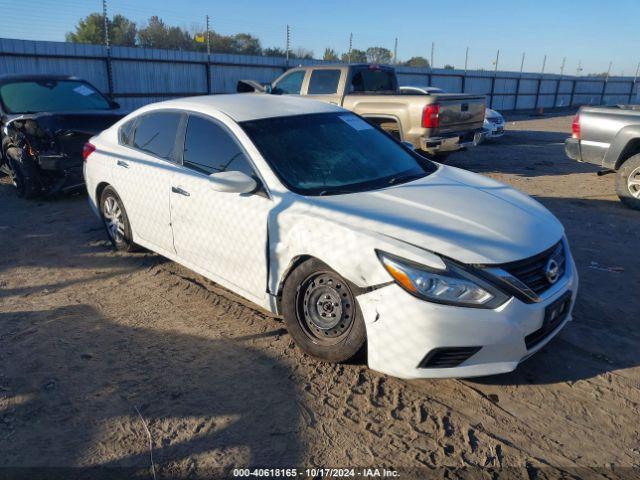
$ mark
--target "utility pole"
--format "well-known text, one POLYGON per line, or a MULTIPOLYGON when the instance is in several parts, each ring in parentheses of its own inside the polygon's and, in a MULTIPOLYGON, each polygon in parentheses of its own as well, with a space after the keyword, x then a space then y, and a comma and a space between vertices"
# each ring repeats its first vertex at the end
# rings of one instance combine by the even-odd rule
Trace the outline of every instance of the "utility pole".
POLYGON ((465 76, 467 71, 468 65, 469 49, 468 45, 466 48, 465 57, 465 62, 464 66, 465 74, 465 76))
POLYGON ((640 72, 640 61, 637 66, 633 82, 629 100, 630 104, 633 99, 633 94, 636 93, 636 98, 637 96, 636 87, 638 76, 640 72))
POLYGON ((433 69, 434 67, 434 58, 435 42, 432 42, 431 50, 430 63, 430 68, 433 69))
POLYGON ((523 52, 522 55, 521 63, 520 74, 522 76, 524 66, 525 58, 525 53, 527 52, 523 52))
POLYGON ((497 73, 499 60, 500 50, 498 49, 497 51, 496 58, 494 62, 494 77, 497 73))
POLYGON ((583 69, 581 64, 581 60, 579 60, 576 72, 576 76, 580 76, 580 74, 583 69))
POLYGON ((545 70, 546 63, 547 57, 547 55, 544 55, 543 61, 542 65, 541 74, 544 74, 545 70))
POLYGON ((350 33, 349 40, 348 60, 348 63, 351 63, 352 48, 353 38, 353 33, 350 33))
POLYGON ((604 81, 608 81, 612 67, 612 61, 610 61, 606 77, 606 80, 604 81))
POLYGON ((210 32, 210 20, 209 15, 206 15, 206 34, 207 50, 207 54, 209 58, 210 56, 211 51, 210 32))
POLYGON ((560 75, 562 78, 564 70, 566 61, 566 57, 563 57, 563 58, 560 70, 560 75))
POLYGON ((397 65, 397 53, 398 43, 398 39, 396 36, 394 44, 394 50, 393 61, 394 65, 397 65))
POLYGON ((286 26, 286 64, 287 68, 289 66, 290 46, 290 27, 288 23, 286 26))
POLYGON ((107 0, 103 0, 102 4, 104 27, 104 39, 106 50, 106 66, 107 72, 108 92, 110 97, 114 96, 113 95, 113 77, 111 57, 110 39, 109 30, 109 24, 107 8, 107 0))
POLYGON ((104 39, 105 45, 108 51, 110 48, 109 25, 108 17, 107 12, 107 0, 103 0, 102 3, 103 16, 104 26, 104 39))

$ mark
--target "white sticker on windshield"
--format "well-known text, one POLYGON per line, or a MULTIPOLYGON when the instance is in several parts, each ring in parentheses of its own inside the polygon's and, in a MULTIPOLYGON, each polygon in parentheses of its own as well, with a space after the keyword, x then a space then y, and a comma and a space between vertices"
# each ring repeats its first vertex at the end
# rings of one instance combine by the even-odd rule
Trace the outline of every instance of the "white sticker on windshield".
POLYGON ((79 94, 85 96, 89 96, 95 93, 94 92, 93 90, 84 85, 81 85, 77 87, 72 90, 79 94))
POLYGON ((373 127, 368 123, 362 119, 354 115, 342 115, 338 117, 353 128, 358 131, 372 129, 373 127))

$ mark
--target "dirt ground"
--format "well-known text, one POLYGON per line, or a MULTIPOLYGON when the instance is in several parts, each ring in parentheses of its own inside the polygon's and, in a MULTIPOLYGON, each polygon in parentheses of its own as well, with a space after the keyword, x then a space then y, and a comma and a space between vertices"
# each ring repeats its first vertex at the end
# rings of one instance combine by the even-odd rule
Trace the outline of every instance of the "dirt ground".
POLYGON ((84 195, 55 200, 24 201, 16 199, 7 183, 0 185, 0 409, 0 467, 132 467, 147 479, 150 475, 150 436, 156 475, 192 477, 231 473, 228 468, 246 466, 387 467, 401 470, 418 466, 416 477, 449 475, 442 467, 486 468, 524 478, 640 476, 640 228, 640 212, 625 209, 613 194, 613 176, 596 177, 594 167, 575 163, 564 156, 562 143, 570 131, 571 116, 537 118, 520 116, 518 121, 509 121, 506 137, 452 157, 450 163, 498 179, 535 196, 563 221, 582 280, 574 319, 553 342, 510 374, 473 380, 400 381, 369 370, 364 364, 329 365, 300 354, 280 322, 184 268, 151 253, 119 254, 112 251, 100 223, 91 213, 84 195))

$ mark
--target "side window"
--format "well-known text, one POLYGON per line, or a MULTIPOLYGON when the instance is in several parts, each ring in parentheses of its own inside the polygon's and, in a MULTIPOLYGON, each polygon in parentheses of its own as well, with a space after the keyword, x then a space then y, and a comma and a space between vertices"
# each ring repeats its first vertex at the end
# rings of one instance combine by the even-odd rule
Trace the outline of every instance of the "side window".
POLYGON ((317 70, 313 70, 311 74, 308 90, 308 94, 333 94, 337 93, 338 85, 340 78, 340 70, 331 70, 319 69, 317 70))
POLYGON ((126 145, 131 146, 133 141, 133 134, 135 122, 136 118, 130 120, 124 124, 120 127, 119 136, 119 143, 122 145, 126 145))
POLYGON ((304 70, 300 71, 295 71, 283 77, 275 86, 275 93, 282 94, 300 94, 301 89, 305 74, 304 70))
POLYGON ((145 115, 140 119, 135 130, 133 145, 134 148, 168 160, 172 160, 176 137, 181 117, 181 114, 170 112, 160 112, 145 115))
POLYGON ((224 171, 240 171, 250 176, 254 176, 254 171, 244 152, 237 142, 225 128, 211 121, 198 116, 190 116, 188 121, 185 138, 183 165, 188 168, 204 173, 209 174, 224 171))

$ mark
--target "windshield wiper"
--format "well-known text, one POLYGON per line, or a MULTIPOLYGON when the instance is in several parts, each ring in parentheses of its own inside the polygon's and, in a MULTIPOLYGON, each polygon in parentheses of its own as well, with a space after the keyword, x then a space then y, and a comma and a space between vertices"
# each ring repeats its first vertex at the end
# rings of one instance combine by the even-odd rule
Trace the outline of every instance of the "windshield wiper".
POLYGON ((419 174, 400 176, 395 176, 390 179, 387 181, 387 185, 394 185, 398 183, 405 183, 416 179, 421 178, 425 175, 421 173, 419 174))

